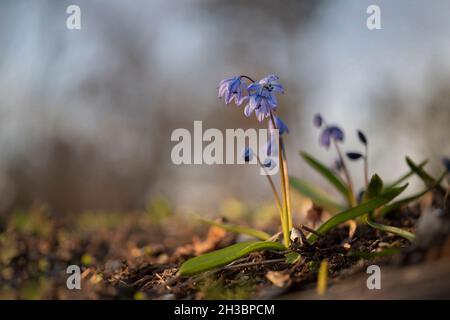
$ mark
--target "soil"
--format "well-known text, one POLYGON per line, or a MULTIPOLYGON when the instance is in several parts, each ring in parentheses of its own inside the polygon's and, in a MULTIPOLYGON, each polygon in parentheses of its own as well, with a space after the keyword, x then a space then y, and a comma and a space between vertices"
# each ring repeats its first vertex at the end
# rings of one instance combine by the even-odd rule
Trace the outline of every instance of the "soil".
MULTIPOLYGON (((139 219, 122 222, 113 228, 95 228, 82 232, 62 223, 40 211, 33 213, 34 220, 17 228, 19 219, 0 223, 0 298, 44 299, 236 299, 303 298, 307 299, 326 298, 414 298, 427 297, 450 298, 450 286, 448 281, 438 281, 442 276, 449 280, 450 252, 450 214, 442 207, 442 192, 438 191, 417 203, 390 213, 380 222, 417 233, 417 242, 413 244, 403 238, 373 229, 363 224, 359 225, 353 237, 349 240, 349 227, 344 225, 334 229, 322 236, 313 244, 298 241, 290 248, 302 256, 295 264, 285 262, 284 252, 256 252, 229 265, 192 277, 178 277, 177 272, 181 263, 194 256, 227 246, 241 239, 213 225, 208 230, 187 228, 176 233, 166 227, 145 224, 139 219), (373 264, 379 265, 383 271, 383 289, 373 291, 366 288, 366 267, 373 264), (70 264, 82 265, 82 290, 68 290, 66 268, 70 264), (320 297, 316 291, 318 268, 322 260, 328 261, 328 290, 320 297), (428 233, 426 223, 434 224, 432 237, 428 233), (192 237, 192 234, 203 234, 204 238, 192 237), (185 245, 177 245, 176 241, 184 241, 185 245)), ((163 224, 172 225, 181 221, 163 224)))

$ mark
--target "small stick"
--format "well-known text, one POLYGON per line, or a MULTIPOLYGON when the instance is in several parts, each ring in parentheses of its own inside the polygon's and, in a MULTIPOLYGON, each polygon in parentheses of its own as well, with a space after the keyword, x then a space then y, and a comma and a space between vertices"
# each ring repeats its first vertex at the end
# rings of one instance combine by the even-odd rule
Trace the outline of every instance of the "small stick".
POLYGON ((338 156, 342 164, 342 168, 344 172, 344 174, 346 178, 349 190, 349 197, 350 205, 353 207, 356 203, 353 192, 353 185, 351 177, 347 167, 343 156, 340 148, 337 142, 333 139, 333 144, 338 154, 338 156))
POLYGON ((323 235, 319 233, 313 229, 302 224, 299 225, 300 228, 305 230, 320 237, 323 235))
MULTIPOLYGON (((154 274, 157 276, 164 285, 166 288, 166 289, 170 290, 172 289, 165 279, 160 275, 158 273, 154 274)), ((174 278, 170 279, 170 280, 174 280, 172 279, 174 278)))
POLYGON ((368 147, 369 146, 365 145, 364 166, 364 177, 366 190, 367 190, 369 182, 368 173, 368 147))
POLYGON ((275 259, 260 261, 244 263, 241 264, 229 265, 222 267, 221 270, 231 269, 245 267, 260 265, 271 264, 276 263, 283 262, 286 260, 283 258, 279 259, 275 259))

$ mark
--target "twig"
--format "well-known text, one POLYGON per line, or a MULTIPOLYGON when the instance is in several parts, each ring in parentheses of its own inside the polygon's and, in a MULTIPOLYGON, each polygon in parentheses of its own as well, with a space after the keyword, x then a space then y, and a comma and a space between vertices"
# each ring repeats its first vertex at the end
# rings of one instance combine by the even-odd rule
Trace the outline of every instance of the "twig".
POLYGON ((276 263, 283 262, 286 260, 283 258, 281 259, 274 259, 262 261, 251 262, 239 264, 232 265, 228 265, 221 268, 218 270, 224 270, 238 268, 253 266, 260 265, 271 264, 276 263))
POLYGON ((302 224, 299 225, 300 228, 305 230, 320 237, 323 235, 319 233, 313 229, 302 224))
MULTIPOLYGON (((172 289, 165 279, 160 275, 157 273, 154 274, 160 279, 160 280, 164 285, 166 288, 166 289, 170 290, 172 289)), ((173 278, 168 281, 175 279, 173 278)))

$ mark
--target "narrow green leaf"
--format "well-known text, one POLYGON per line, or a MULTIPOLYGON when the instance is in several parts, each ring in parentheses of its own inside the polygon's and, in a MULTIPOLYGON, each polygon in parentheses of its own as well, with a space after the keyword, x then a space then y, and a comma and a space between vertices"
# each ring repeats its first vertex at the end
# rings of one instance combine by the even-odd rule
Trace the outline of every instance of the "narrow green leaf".
MULTIPOLYGON (((368 185, 367 190, 364 194, 364 202, 365 202, 376 197, 377 196, 382 193, 383 187, 383 182, 381 178, 376 174, 374 174, 371 178, 371 179, 368 185)), ((367 214, 372 218, 374 211, 371 211, 367 214)))
MULTIPOLYGON (((381 206, 387 203, 396 197, 402 192, 406 189, 407 185, 397 188, 393 188, 386 191, 370 200, 367 201, 357 206, 347 210, 335 215, 320 226, 316 231, 320 234, 324 234, 333 228, 349 220, 354 219, 376 209, 381 206)), ((317 234, 310 234, 308 238, 312 242, 317 239, 317 234)))
POLYGON ((246 242, 237 243, 228 247, 218 250, 196 257, 190 259, 183 263, 180 268, 179 273, 180 276, 190 276, 212 269, 226 265, 234 261, 255 251, 268 250, 276 251, 285 250, 285 246, 278 242, 264 241, 248 241, 246 242))
POLYGON ((374 174, 371 179, 368 185, 367 190, 364 194, 364 199, 369 200, 375 197, 380 194, 383 188, 383 182, 381 178, 376 174, 374 174))
POLYGON ((343 195, 345 199, 351 203, 350 199, 349 190, 344 181, 338 176, 330 169, 312 156, 305 152, 300 152, 300 154, 305 161, 326 179, 343 195))
POLYGON ((380 209, 377 215, 375 216, 379 217, 383 217, 384 216, 391 211, 403 206, 421 197, 430 191, 428 189, 412 196, 402 199, 387 205, 380 209))
POLYGON ((346 209, 346 207, 340 204, 336 201, 331 198, 325 193, 318 188, 313 185, 305 180, 297 178, 291 176, 289 179, 290 185, 297 191, 303 195, 309 198, 316 204, 324 208, 332 213, 338 212, 346 209))
POLYGON ((377 223, 368 219, 367 224, 371 227, 378 230, 391 233, 404 238, 410 241, 410 242, 414 242, 416 237, 413 233, 407 231, 400 228, 395 227, 377 223))
MULTIPOLYGON (((405 174, 403 175, 393 182, 389 183, 386 187, 386 189, 395 187, 396 186, 405 181, 409 178, 414 174, 414 171, 410 170, 405 174)), ((422 168, 428 163, 428 159, 426 160, 417 165, 417 167, 422 168)))
POLYGON ((427 187, 431 187, 430 186, 435 184, 435 179, 430 175, 422 168, 417 165, 408 157, 406 157, 406 161, 411 170, 420 177, 427 187))
POLYGON ((422 191, 416 194, 389 204, 380 209, 377 216, 379 217, 383 217, 384 216, 391 211, 396 209, 409 203, 420 198, 437 186, 440 185, 446 174, 446 171, 444 171, 435 183, 429 187, 422 191))
POLYGON ((264 241, 270 239, 271 237, 272 236, 267 233, 253 228, 248 227, 240 226, 229 223, 222 223, 212 220, 206 219, 201 217, 197 217, 199 220, 207 224, 219 227, 223 229, 234 233, 241 234, 245 234, 256 238, 264 241))

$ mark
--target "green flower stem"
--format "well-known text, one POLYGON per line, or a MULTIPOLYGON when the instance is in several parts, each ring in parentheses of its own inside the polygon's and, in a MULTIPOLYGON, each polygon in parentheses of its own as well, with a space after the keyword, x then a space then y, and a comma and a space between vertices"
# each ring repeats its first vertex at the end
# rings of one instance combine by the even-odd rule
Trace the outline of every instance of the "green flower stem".
POLYGON ((290 189, 289 182, 288 167, 286 155, 284 151, 284 144, 282 138, 280 137, 281 150, 283 154, 283 168, 284 180, 286 191, 286 195, 287 201, 286 199, 287 204, 288 222, 289 230, 291 230, 293 226, 292 217, 291 204, 290 189))
MULTIPOLYGON (((289 225, 290 225, 289 221, 288 202, 287 195, 286 180, 283 155, 282 154, 282 141, 280 136, 278 142, 279 146, 278 150, 279 162, 281 172, 280 173, 282 186, 283 208, 283 215, 282 224, 284 244, 288 248, 290 245, 290 238, 289 231, 290 233, 289 225)), ((276 130, 277 128, 274 117, 271 111, 270 115, 273 126, 276 130)))
POLYGON ((266 175, 267 178, 270 185, 276 201, 277 207, 279 211, 281 220, 283 221, 283 211, 280 198, 275 186, 275 185, 270 175, 267 174, 267 170, 266 169, 261 162, 259 156, 257 158, 258 163, 263 170, 265 171, 266 175))
POLYGON ((368 173, 368 148, 366 144, 365 146, 364 164, 364 174, 365 184, 366 190, 367 190, 369 182, 368 173))
POLYGON ((356 201, 353 190, 353 185, 351 177, 348 170, 343 156, 339 146, 337 142, 333 139, 333 143, 335 147, 338 154, 340 160, 342 164, 342 168, 347 181, 348 187, 348 201, 350 206, 352 207, 356 206, 356 201))

